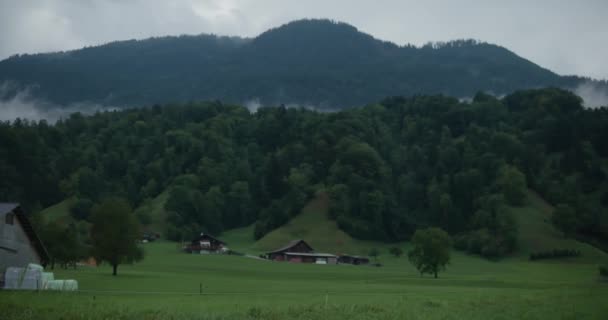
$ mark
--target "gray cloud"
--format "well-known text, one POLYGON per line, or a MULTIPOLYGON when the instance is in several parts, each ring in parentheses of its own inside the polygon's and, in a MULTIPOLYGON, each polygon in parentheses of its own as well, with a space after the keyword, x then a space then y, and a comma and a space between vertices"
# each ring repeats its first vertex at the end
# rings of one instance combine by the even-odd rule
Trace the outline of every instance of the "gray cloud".
POLYGON ((391 0, 377 1, 338 0, 131 0, 0 0, 0 59, 16 53, 28 53, 71 49, 104 43, 115 40, 167 35, 210 33, 229 35, 254 36, 267 29, 295 19, 306 18, 329 18, 350 23, 379 38, 402 44, 409 43, 421 45, 429 41, 443 41, 461 38, 472 38, 502 45, 540 65, 562 74, 573 74, 608 79, 608 65, 603 61, 608 54, 608 46, 603 39, 608 39, 608 20, 604 18, 608 9, 608 0, 538 0, 438 1, 391 0))
POLYGON ((583 99, 583 103, 586 108, 591 108, 608 107, 608 92, 605 86, 601 86, 595 83, 591 82, 587 82, 578 86, 573 92, 583 99))

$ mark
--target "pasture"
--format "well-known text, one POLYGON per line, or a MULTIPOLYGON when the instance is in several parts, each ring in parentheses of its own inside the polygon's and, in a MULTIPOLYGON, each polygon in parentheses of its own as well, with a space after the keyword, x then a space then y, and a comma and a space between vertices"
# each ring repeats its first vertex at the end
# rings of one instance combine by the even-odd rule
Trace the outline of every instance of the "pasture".
POLYGON ((93 267, 81 267, 75 270, 55 270, 57 278, 73 278, 79 281, 81 291, 76 293, 26 292, 0 291, 0 308, 4 319, 249 319, 524 319, 605 319, 608 315, 608 284, 598 279, 597 264, 575 261, 529 262, 525 259, 513 258, 500 262, 493 262, 458 253, 454 254, 452 265, 437 279, 420 276, 404 257, 389 257, 385 247, 380 257, 383 267, 339 265, 309 265, 272 262, 237 256, 205 255, 191 255, 178 252, 177 244, 169 242, 146 243, 146 260, 133 266, 120 266, 118 277, 112 277, 109 266, 93 267))
MULTIPOLYGON (((550 223, 552 208, 531 191, 526 206, 512 209, 519 225, 519 249, 517 253, 499 261, 492 261, 454 251, 451 263, 438 279, 420 276, 405 257, 395 258, 388 253, 390 247, 398 246, 408 252, 408 243, 390 244, 356 240, 339 230, 334 222, 327 218, 327 199, 321 196, 311 200, 298 216, 258 241, 253 240, 253 226, 228 231, 219 236, 234 250, 255 255, 281 246, 291 239, 304 238, 319 252, 345 253, 366 255, 372 247, 379 250, 381 267, 341 265, 315 265, 274 262, 238 256, 210 255, 191 255, 180 252, 180 244, 163 241, 145 244, 146 258, 136 265, 120 265, 117 277, 113 277, 109 266, 81 267, 75 270, 55 270, 56 278, 79 280, 80 292, 72 293, 0 291, 1 319, 297 319, 608 319, 608 281, 599 279, 598 264, 608 264, 608 255, 592 246, 570 239, 565 239, 550 223), (581 257, 529 262, 528 253, 549 250, 556 248, 580 249, 581 257)), ((147 210, 155 223, 162 221, 164 198, 160 197, 149 203, 147 210)), ((69 218, 65 202, 46 210, 49 216, 69 218)))

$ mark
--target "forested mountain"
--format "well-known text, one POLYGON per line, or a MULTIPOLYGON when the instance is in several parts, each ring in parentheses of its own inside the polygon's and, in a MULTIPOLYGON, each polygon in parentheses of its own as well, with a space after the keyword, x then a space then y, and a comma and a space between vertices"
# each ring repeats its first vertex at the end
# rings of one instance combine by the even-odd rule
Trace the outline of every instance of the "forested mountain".
POLYGON ((15 56, 0 62, 0 83, 11 83, 2 98, 7 98, 26 87, 36 97, 61 105, 84 102, 115 106, 138 106, 162 103, 214 100, 240 104, 253 101, 266 105, 294 104, 329 109, 338 109, 372 103, 388 96, 440 93, 456 97, 471 97, 478 91, 506 94, 521 89, 551 86, 573 88, 585 80, 577 77, 562 77, 512 53, 506 49, 495 45, 468 40, 428 45, 422 47, 402 46, 378 40, 349 25, 325 20, 300 20, 268 31, 252 39, 220 37, 209 35, 170 37, 115 42, 100 46, 65 52, 15 56))
POLYGON ((529 187, 563 210, 569 231, 608 241, 608 143, 608 109, 583 109, 580 97, 559 89, 518 91, 501 99, 480 93, 469 103, 441 95, 387 98, 379 103, 334 113, 326 113, 294 108, 262 108, 251 114, 246 108, 217 102, 178 104, 100 113, 90 116, 76 114, 53 125, 42 122, 18 121, 0 124, 0 201, 20 201, 29 208, 45 207, 69 197, 77 198, 71 210, 75 219, 88 219, 91 206, 105 197, 115 195, 125 197, 136 207, 163 192, 168 192, 168 237, 174 240, 192 236, 202 230, 216 234, 228 229, 256 223, 255 236, 259 237, 285 223, 300 210, 315 192, 324 192, 330 196, 330 215, 344 231, 358 238, 389 241, 407 239, 417 227, 439 226, 456 236, 460 247, 489 256, 500 256, 514 249, 517 229, 506 207, 522 205, 529 187))

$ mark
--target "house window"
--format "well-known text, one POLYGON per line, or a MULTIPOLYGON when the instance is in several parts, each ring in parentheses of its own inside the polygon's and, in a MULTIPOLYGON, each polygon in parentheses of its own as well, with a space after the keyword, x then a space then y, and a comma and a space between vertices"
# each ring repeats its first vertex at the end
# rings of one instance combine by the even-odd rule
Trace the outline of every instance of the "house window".
POLYGON ((7 213, 5 216, 5 223, 9 225, 13 225, 14 223, 14 214, 12 213, 7 213))

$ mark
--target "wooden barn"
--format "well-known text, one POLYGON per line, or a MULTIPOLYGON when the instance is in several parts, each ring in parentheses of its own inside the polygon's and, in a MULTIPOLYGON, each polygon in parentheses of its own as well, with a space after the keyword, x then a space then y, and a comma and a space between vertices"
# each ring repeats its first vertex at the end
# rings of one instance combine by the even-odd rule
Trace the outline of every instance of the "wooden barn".
POLYGON ((227 251, 226 243, 208 234, 201 233, 201 235, 192 240, 191 244, 186 247, 186 251, 190 253, 197 253, 201 254, 212 253, 223 253, 227 251))
POLYGON ((370 260, 366 257, 349 255, 340 255, 338 258, 338 262, 342 264, 346 264, 361 265, 369 264, 370 260))
POLYGON ((303 240, 294 240, 283 247, 268 253, 266 255, 268 259, 276 261, 285 261, 297 263, 306 263, 329 264, 337 264, 337 256, 326 253, 315 253, 313 248, 303 240))
POLYGON ((49 260, 49 255, 47 251, 20 205, 16 203, 0 203, 0 281, 4 276, 7 267, 25 267, 31 263, 37 264, 45 266, 49 260))

